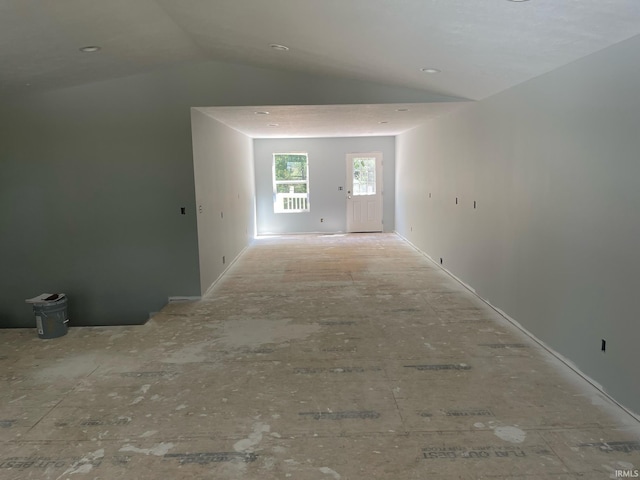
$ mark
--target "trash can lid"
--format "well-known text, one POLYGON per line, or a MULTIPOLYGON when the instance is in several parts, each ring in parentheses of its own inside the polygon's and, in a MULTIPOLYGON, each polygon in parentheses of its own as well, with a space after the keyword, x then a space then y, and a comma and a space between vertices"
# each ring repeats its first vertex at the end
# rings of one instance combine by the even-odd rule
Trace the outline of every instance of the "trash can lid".
POLYGON ((44 293, 30 299, 26 299, 25 302, 29 304, 45 304, 54 303, 64 299, 66 295, 63 293, 58 293, 54 294, 48 293, 44 293))

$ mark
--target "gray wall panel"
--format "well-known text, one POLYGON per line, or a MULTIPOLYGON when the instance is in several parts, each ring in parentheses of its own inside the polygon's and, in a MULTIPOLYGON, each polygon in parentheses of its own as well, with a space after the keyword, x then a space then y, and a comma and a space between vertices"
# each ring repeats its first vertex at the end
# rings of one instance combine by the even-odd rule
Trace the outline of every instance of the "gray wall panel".
POLYGON ((640 237, 640 136, 637 129, 640 124, 640 39, 636 38, 615 46, 485 100, 463 107, 460 111, 397 137, 397 231, 449 270, 596 381, 623 404, 640 412, 640 382, 638 378, 640 326, 635 299, 639 285, 640 253, 637 242, 640 237), (600 352, 601 339, 607 339, 607 353, 600 352))

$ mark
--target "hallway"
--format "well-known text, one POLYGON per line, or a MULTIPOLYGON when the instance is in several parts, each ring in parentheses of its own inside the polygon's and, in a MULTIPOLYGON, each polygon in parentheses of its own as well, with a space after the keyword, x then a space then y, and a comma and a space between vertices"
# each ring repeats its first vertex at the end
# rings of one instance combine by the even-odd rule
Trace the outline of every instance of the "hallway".
POLYGON ((396 235, 388 234, 271 236, 256 240, 202 301, 171 303, 142 327, 73 327, 64 338, 40 341, 32 329, 0 330, 0 479, 248 479, 337 480, 552 479, 556 480, 620 478, 615 471, 640 469, 640 424, 396 235))

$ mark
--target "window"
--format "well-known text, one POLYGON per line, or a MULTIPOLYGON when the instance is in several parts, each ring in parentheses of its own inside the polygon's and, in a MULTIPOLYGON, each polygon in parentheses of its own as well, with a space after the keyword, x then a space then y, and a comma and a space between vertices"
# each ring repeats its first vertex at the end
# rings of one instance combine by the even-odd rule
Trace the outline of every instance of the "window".
POLYGON ((273 167, 274 191, 274 213, 287 213, 304 212, 309 211, 308 155, 305 153, 286 153, 284 154, 274 154, 273 167))
POLYGON ((353 159, 353 195, 376 195, 376 158, 362 157, 363 158, 357 157, 353 159))

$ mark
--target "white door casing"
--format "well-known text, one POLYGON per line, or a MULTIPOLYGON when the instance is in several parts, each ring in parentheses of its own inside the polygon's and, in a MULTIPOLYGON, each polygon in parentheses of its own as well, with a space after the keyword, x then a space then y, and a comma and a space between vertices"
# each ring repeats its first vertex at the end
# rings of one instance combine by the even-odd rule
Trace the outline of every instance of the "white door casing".
POLYGON ((382 216, 383 208, 383 181, 383 161, 381 152, 374 152, 370 153, 351 153, 346 155, 346 162, 347 170, 346 174, 347 206, 347 232, 380 232, 384 229, 382 216))

